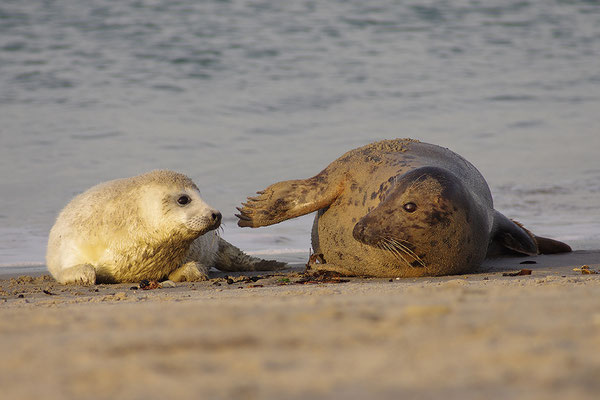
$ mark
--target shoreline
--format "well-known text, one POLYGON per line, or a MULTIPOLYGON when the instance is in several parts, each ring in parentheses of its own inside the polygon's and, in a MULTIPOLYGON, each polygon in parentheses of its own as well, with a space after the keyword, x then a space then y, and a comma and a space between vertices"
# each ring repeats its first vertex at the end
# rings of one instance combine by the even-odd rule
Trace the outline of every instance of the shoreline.
MULTIPOLYGON (((564 267, 577 264, 588 264, 592 265, 596 264, 600 264, 600 250, 576 250, 569 253, 565 253, 556 255, 520 256, 509 256, 485 259, 478 271, 470 274, 454 275, 435 277, 424 277, 419 279, 440 279, 465 276, 476 276, 482 274, 504 271, 504 266, 514 266, 515 268, 519 265, 534 270, 539 270, 543 264, 547 268, 558 268, 563 267, 560 271, 565 272, 564 267)), ((24 275, 38 277, 49 273, 44 263, 22 263, 22 265, 13 265, 0 267, 0 280, 4 280, 24 275)), ((228 275, 253 275, 261 274, 261 271, 242 273, 233 272, 227 273, 216 270, 213 267, 209 275, 210 278, 217 277, 222 277, 228 275)), ((305 266, 301 263, 296 261, 287 263, 290 267, 283 271, 293 270, 295 272, 301 272, 305 266)), ((272 254, 264 253, 252 253, 253 256, 259 257, 267 259, 272 254)), ((280 253, 289 259, 297 254, 280 253)), ((558 273, 558 269, 547 273, 553 272, 558 273)), ((413 278, 400 278, 403 280, 413 278)), ((266 273, 262 270, 262 274, 266 273)), ((118 286, 114 284, 110 286, 118 286)))
POLYGON ((212 273, 209 282, 179 283, 173 288, 142 290, 132 283, 94 286, 60 285, 45 273, 18 277, 0 276, 0 382, 7 397, 57 399, 151 398, 280 399, 324 398, 355 399, 370 397, 382 399, 413 398, 478 399, 526 398, 531 399, 595 399, 600 389, 600 359, 600 274, 583 274, 580 267, 587 264, 592 271, 600 271, 600 250, 531 257, 515 257, 487 260, 479 273, 444 277, 393 279, 350 278, 323 282, 302 282, 301 265, 278 273, 212 273), (531 269, 531 275, 506 276, 522 269, 531 269))

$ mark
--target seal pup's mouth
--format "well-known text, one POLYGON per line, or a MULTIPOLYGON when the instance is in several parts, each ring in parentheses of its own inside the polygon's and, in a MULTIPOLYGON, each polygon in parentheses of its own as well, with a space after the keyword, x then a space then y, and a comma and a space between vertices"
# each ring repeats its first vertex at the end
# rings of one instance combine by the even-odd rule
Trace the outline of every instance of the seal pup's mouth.
POLYGON ((186 227, 191 230, 200 234, 200 235, 205 233, 209 231, 217 229, 221 224, 222 216, 219 211, 215 211, 208 215, 196 216, 192 218, 186 222, 186 227))

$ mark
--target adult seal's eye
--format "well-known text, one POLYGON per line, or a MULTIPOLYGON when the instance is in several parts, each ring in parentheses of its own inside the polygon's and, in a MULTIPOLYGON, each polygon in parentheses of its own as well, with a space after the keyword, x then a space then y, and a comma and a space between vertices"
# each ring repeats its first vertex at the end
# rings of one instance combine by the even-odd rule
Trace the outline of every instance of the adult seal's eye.
POLYGON ((186 195, 182 195, 177 199, 177 203, 183 206, 184 205, 186 205, 191 202, 191 198, 190 197, 186 195))
POLYGON ((415 212, 417 208, 416 204, 415 204, 411 202, 407 203, 403 206, 404 210, 410 213, 415 212))

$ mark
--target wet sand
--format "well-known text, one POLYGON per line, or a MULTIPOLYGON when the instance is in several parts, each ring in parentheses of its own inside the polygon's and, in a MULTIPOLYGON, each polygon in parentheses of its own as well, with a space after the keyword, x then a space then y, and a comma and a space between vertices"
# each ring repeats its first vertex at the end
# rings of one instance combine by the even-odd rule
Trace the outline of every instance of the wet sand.
POLYGON ((486 262, 481 273, 449 277, 410 279, 346 279, 329 282, 304 282, 298 268, 273 275, 226 276, 217 272, 208 282, 178 284, 172 288, 141 290, 135 284, 99 285, 91 287, 59 285, 41 272, 19 277, 0 275, 0 385, 3 397, 23 399, 193 398, 220 399, 303 399, 307 398, 450 399, 596 399, 600 390, 600 274, 582 274, 581 267, 587 264, 592 272, 600 270, 600 251, 580 251, 563 255, 497 259, 486 262), (523 269, 531 269, 531 275, 505 276, 523 269))

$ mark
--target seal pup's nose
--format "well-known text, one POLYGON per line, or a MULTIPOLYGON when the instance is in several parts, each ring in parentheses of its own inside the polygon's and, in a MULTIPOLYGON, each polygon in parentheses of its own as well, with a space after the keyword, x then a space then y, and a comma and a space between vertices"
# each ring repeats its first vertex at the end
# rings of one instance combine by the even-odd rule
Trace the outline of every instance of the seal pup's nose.
POLYGON ((213 212, 211 215, 212 221, 215 223, 220 222, 222 218, 222 214, 221 213, 217 211, 218 212, 213 212))

